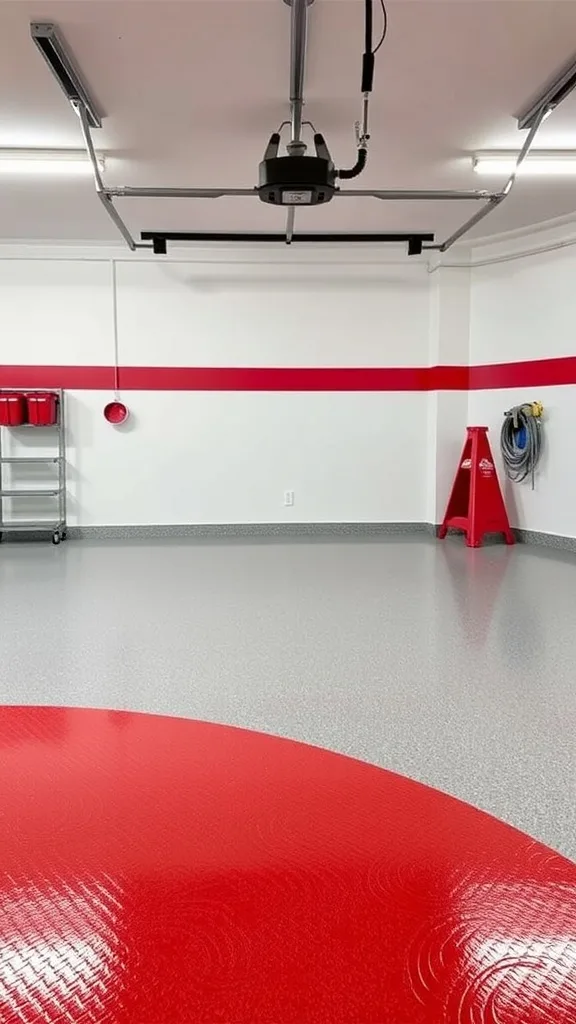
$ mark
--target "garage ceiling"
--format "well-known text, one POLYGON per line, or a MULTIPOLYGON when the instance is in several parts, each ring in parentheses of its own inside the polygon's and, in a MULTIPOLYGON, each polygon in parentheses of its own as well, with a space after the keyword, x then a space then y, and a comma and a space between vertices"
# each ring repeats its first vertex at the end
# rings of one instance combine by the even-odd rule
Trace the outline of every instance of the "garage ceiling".
MULTIPOLYGON (((79 123, 29 37, 30 21, 53 21, 59 28, 106 120, 94 134, 96 146, 108 154, 105 179, 112 185, 199 186, 254 186, 267 137, 288 114, 289 8, 280 0, 68 0, 64 2, 0 2, 0 147, 80 148, 79 123)), ((468 156, 477 150, 518 149, 523 139, 514 116, 576 51, 576 2, 549 0, 388 0, 389 33, 378 55, 371 113, 372 140, 367 170, 353 185, 364 188, 500 188, 504 181, 476 178, 468 156)), ((325 135, 337 165, 350 165, 355 159, 354 123, 360 110, 359 78, 363 38, 362 0, 316 0, 310 11, 305 113, 325 135)), ((3 239, 118 240, 95 195, 90 180, 11 179, 3 174, 0 180, 0 235, 3 239)), ((123 200, 117 206, 138 238, 141 229, 283 231, 286 214, 248 197, 216 200, 123 200)), ((471 204, 388 204, 372 199, 351 200, 296 213, 298 231, 434 231, 444 237, 475 209, 471 204)), ((576 180, 521 180, 512 198, 477 228, 477 234, 499 233, 575 212, 576 180)), ((576 148, 576 97, 575 93, 543 124, 536 148, 576 148)))

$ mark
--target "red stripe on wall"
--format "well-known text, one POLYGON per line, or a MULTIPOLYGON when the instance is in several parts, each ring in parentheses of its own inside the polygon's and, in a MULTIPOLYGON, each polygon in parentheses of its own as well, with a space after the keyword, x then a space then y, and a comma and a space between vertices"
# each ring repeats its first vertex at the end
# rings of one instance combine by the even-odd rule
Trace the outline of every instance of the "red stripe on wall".
MULTIPOLYGON (((480 390, 576 384, 576 356, 532 361, 477 366, 389 367, 304 367, 120 367, 119 382, 121 390, 167 391, 344 392, 378 392, 480 390)), ((0 365, 0 387, 61 388, 72 390, 114 390, 115 368, 108 366, 28 366, 0 365)))
POLYGON ((121 380, 127 389, 144 390, 273 391, 329 392, 350 391, 425 391, 429 389, 429 374, 427 368, 315 368, 272 368, 250 367, 226 368, 168 368, 126 367, 121 370, 121 380))
POLYGON ((57 388, 84 390, 108 390, 114 388, 114 368, 105 366, 34 366, 5 365, 0 367, 0 387, 8 388, 12 387, 17 388, 24 387, 32 389, 57 388))
POLYGON ((428 369, 428 391, 464 391, 468 390, 469 384, 469 367, 465 366, 433 366, 428 369))
POLYGON ((568 385, 576 383, 576 356, 499 364, 475 366, 470 368, 469 389, 477 390, 568 385))
MULTIPOLYGON (((469 372, 467 367, 440 367, 345 368, 225 367, 121 367, 119 371, 119 385, 122 390, 180 391, 309 391, 326 392, 466 390, 469 372)), ((61 388, 72 390, 110 390, 114 388, 115 368, 102 366, 0 366, 0 387, 61 388)))

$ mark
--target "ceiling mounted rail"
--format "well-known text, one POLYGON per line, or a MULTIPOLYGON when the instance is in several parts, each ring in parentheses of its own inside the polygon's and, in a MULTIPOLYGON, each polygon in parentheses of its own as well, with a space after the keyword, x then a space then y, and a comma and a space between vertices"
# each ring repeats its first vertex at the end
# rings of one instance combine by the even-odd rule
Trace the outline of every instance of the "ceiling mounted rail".
POLYGON ((55 25, 48 23, 41 23, 33 22, 30 27, 32 39, 45 60, 68 100, 73 103, 81 104, 85 110, 88 123, 91 128, 102 128, 101 115, 96 105, 91 98, 73 59, 67 50, 61 38, 55 25))
MULTIPOLYGON (((424 242, 431 242, 435 238, 433 233, 412 232, 408 233, 339 233, 300 233, 292 234, 291 241, 296 243, 373 244, 390 244, 407 243, 409 255, 421 255, 424 242)), ((212 243, 216 242, 241 243, 284 243, 286 238, 284 233, 216 232, 182 232, 160 231, 142 231, 141 238, 152 242, 154 254, 165 255, 167 251, 167 242, 201 242, 212 243)))
MULTIPOLYGON (((356 164, 347 170, 335 171, 324 139, 303 116, 308 8, 315 0, 284 0, 290 7, 290 121, 282 123, 290 126, 290 139, 286 146, 288 157, 275 161, 285 169, 287 160, 301 160, 299 166, 314 168, 313 185, 275 183, 243 188, 143 187, 111 186, 104 183, 91 132, 101 127, 102 116, 56 26, 50 23, 33 23, 30 27, 32 38, 79 118, 84 143, 92 168, 96 192, 103 208, 131 250, 146 249, 165 253, 167 241, 242 241, 327 242, 408 242, 408 254, 417 254, 424 248, 445 252, 508 198, 515 185, 518 171, 530 151, 542 121, 576 86, 576 60, 571 64, 519 118, 519 128, 530 128, 513 172, 502 190, 342 189, 335 184, 335 178, 355 177, 365 166, 368 143, 368 100, 372 85, 375 53, 386 36, 387 18, 380 44, 374 49, 371 44, 372 0, 366 0, 366 40, 362 74, 362 116, 356 127, 358 154, 356 164), (475 201, 484 204, 442 243, 436 244, 431 232, 355 234, 334 233, 306 234, 295 232, 295 206, 328 201, 333 198, 372 198, 387 202, 432 202, 475 201), (286 231, 283 235, 206 232, 143 231, 137 242, 114 204, 114 200, 135 198, 218 199, 227 197, 247 197, 285 204, 287 211, 286 231), (307 147, 301 136, 304 125, 313 129, 317 157, 304 157, 307 147), (333 176, 324 190, 320 179, 326 171, 333 176)), ((280 139, 280 132, 273 134, 260 169, 274 165, 280 139)))
POLYGON ((532 128, 541 113, 545 119, 576 87, 576 57, 573 57, 555 78, 549 82, 537 98, 530 103, 521 113, 518 117, 518 128, 522 130, 532 128))

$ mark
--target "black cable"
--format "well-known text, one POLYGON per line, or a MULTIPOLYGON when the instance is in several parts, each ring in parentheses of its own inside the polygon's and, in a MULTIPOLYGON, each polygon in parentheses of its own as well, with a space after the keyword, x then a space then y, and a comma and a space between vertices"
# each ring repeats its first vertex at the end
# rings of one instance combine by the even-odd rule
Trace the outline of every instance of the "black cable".
POLYGON ((374 71, 374 55, 372 51, 373 41, 373 0, 365 0, 365 38, 364 53, 362 59, 361 92, 365 94, 372 91, 374 71))
POLYGON ((380 0, 383 17, 383 27, 381 37, 375 49, 373 49, 373 0, 365 0, 365 44, 362 62, 362 77, 361 92, 367 93, 372 91, 374 74, 375 56, 386 39, 388 28, 388 16, 386 6, 384 0, 380 0))
POLYGON ((373 0, 365 0, 365 53, 372 54, 373 19, 373 0))
MULTIPOLYGON (((382 34, 377 46, 373 50, 373 0, 365 0, 365 43, 362 61, 361 91, 364 96, 363 122, 367 125, 368 97, 372 91, 374 75, 375 55, 381 47, 386 37, 388 28, 388 16, 384 0, 380 0, 383 16, 383 25, 382 34)), ((367 159, 367 142, 370 136, 366 134, 361 138, 357 156, 357 160, 353 167, 336 171, 336 176, 343 179, 350 179, 359 175, 364 169, 367 159)))
POLYGON ((380 0, 381 5, 382 9, 383 19, 383 28, 381 37, 379 42, 373 52, 374 56, 377 53, 383 44, 386 38, 388 27, 388 16, 387 11, 384 0, 380 0))
POLYGON ((359 148, 357 152, 357 159, 356 163, 352 168, 344 169, 340 169, 338 172, 338 177, 342 179, 351 179, 356 177, 361 173, 365 166, 367 161, 367 152, 366 148, 359 148))

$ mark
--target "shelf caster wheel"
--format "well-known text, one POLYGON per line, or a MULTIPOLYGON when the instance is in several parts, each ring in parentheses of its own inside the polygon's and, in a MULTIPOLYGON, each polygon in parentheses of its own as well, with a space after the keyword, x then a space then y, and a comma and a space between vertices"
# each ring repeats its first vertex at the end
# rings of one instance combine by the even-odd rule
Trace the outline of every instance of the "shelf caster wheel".
POLYGON ((60 544, 62 537, 59 531, 55 531, 52 536, 52 542, 55 546, 56 545, 60 544))

